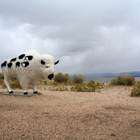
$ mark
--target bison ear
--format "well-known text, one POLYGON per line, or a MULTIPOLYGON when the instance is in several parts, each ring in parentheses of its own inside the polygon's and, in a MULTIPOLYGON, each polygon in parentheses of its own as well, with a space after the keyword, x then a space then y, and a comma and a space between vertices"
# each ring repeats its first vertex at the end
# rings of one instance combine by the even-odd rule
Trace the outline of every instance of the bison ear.
POLYGON ((41 60, 41 64, 44 65, 45 65, 45 61, 43 60, 41 60))
POLYGON ((58 61, 54 62, 54 66, 55 65, 59 63, 59 59, 58 61))

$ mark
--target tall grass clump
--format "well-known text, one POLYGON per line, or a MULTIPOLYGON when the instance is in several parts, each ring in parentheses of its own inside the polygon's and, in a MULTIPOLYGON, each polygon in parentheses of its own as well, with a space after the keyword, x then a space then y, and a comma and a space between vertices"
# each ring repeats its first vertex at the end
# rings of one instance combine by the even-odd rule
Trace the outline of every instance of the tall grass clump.
POLYGON ((53 86, 49 87, 49 90, 52 91, 69 91, 68 87, 63 85, 59 86, 53 86))
POLYGON ((2 88, 6 88, 6 86, 4 82, 4 77, 3 73, 0 72, 0 85, 2 88))
POLYGON ((0 79, 4 79, 4 77, 3 73, 0 72, 0 79))
POLYGON ((0 79, 0 85, 2 88, 6 88, 6 86, 3 79, 0 79))
POLYGON ((135 82, 135 78, 132 76, 127 75, 123 76, 119 75, 114 78, 112 80, 111 78, 110 85, 123 85, 130 86, 134 84, 135 82))
MULTIPOLYGON (((12 78, 9 82, 11 88, 14 89, 18 89, 16 88, 21 89, 21 87, 18 80, 16 78, 12 78)), ((4 77, 3 73, 0 73, 0 85, 2 88, 6 88, 6 86, 4 82, 4 77)))
POLYGON ((140 81, 136 81, 134 85, 133 86, 132 90, 131 91, 131 95, 132 97, 136 96, 140 96, 140 81))
MULTIPOLYGON (((16 79, 11 79, 9 82, 11 88, 14 89, 21 89, 21 87, 18 80, 16 79)), ((0 79, 0 84, 2 88, 6 88, 6 86, 3 79, 0 79)))
POLYGON ((72 86, 70 90, 72 91, 81 92, 95 92, 96 88, 99 87, 99 83, 93 82, 95 81, 92 81, 83 83, 79 84, 76 84, 72 86))
POLYGON ((22 89, 18 80, 14 78, 13 79, 9 81, 9 83, 12 89, 22 89))
POLYGON ((41 85, 47 85, 49 83, 45 80, 43 80, 38 83, 41 85))

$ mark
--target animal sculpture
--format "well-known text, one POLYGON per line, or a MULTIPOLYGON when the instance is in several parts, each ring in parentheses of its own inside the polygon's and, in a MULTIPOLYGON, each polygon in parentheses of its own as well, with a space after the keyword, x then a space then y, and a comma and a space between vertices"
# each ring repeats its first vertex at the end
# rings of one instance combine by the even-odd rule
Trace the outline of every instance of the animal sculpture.
POLYGON ((55 62, 53 56, 46 54, 40 54, 36 51, 34 50, 30 50, 23 53, 16 57, 5 61, 1 64, 2 73, 4 74, 4 81, 7 87, 9 93, 13 93, 13 91, 11 88, 9 84, 9 80, 13 78, 17 78, 18 79, 20 84, 23 89, 24 93, 24 95, 28 94, 28 88, 29 84, 32 84, 33 86, 33 92, 34 94, 38 93, 37 90, 37 84, 43 79, 48 80, 52 80, 52 79, 54 76, 54 65, 55 65, 60 62, 59 61, 55 62))

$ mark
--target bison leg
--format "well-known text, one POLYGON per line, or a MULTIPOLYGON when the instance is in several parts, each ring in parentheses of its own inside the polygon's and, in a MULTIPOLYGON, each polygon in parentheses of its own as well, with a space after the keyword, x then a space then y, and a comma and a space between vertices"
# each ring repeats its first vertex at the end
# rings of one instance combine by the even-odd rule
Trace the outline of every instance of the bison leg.
POLYGON ((22 88, 24 93, 22 94, 27 95, 28 94, 27 90, 28 88, 28 84, 21 81, 20 80, 20 84, 22 88))
POLYGON ((9 93, 13 93, 13 92, 9 84, 9 80, 5 79, 4 80, 4 81, 6 85, 9 92, 9 93))
POLYGON ((28 94, 27 89, 27 87, 23 87, 24 95, 27 95, 28 94))
POLYGON ((33 93, 35 94, 39 93, 37 91, 37 88, 35 84, 33 87, 33 93))

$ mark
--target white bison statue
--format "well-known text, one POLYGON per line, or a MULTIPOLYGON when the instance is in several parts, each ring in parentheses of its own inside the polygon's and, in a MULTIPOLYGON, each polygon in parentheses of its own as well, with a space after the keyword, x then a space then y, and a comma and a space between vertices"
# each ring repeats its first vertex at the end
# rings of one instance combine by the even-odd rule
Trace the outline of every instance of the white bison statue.
POLYGON ((54 58, 50 55, 46 54, 40 54, 36 51, 34 50, 30 50, 12 59, 9 59, 5 61, 1 64, 1 68, 4 75, 4 81, 6 85, 9 92, 9 93, 13 93, 13 92, 9 84, 9 80, 12 78, 16 78, 19 80, 20 84, 23 89, 25 95, 28 94, 27 89, 28 89, 28 85, 31 84, 33 85, 33 90, 34 94, 37 93, 37 89, 36 86, 40 80, 44 79, 47 80, 49 79, 50 81, 54 76, 54 65, 55 65, 60 61, 54 62, 54 58))

